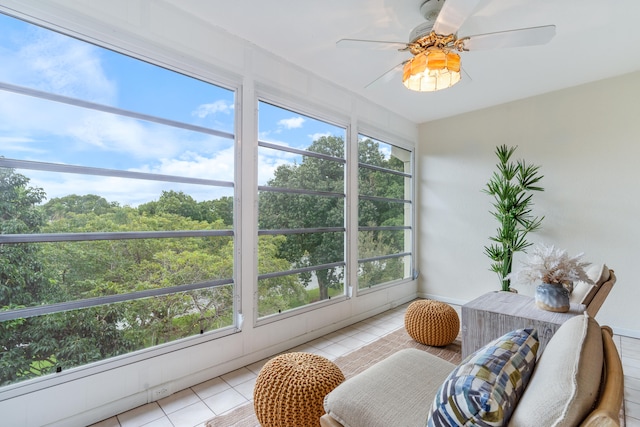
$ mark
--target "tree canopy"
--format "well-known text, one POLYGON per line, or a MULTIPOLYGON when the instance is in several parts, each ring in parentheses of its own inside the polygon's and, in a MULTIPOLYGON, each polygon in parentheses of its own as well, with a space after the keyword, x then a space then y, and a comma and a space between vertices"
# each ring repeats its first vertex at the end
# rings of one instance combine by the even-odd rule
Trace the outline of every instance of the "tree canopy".
MULTIPOLYGON (((26 307, 47 307, 59 303, 107 298, 104 303, 0 322, 0 386, 104 359, 231 325, 233 321, 234 286, 230 284, 211 286, 219 280, 231 282, 234 276, 234 238, 230 236, 145 237, 140 232, 220 230, 232 229, 234 198, 230 197, 200 201, 181 191, 162 191, 156 199, 135 207, 123 205, 94 194, 73 194, 48 200, 44 190, 31 185, 28 177, 8 168, 0 168, 0 233, 10 235, 81 233, 99 238, 45 242, 17 242, 0 244, 0 310, 17 312, 26 307), (115 295, 127 296, 123 302, 109 302, 108 298, 115 295), (154 296, 138 297, 140 292, 154 292, 154 296), (183 290, 183 285, 195 285, 196 290, 183 290)), ((345 163, 304 155, 302 162, 278 166, 268 187, 307 190, 310 194, 270 191, 261 192, 259 200, 259 228, 267 230, 300 230, 304 232, 260 236, 258 243, 258 271, 263 274, 345 262, 345 163)), ((392 203, 383 199, 402 199, 405 185, 401 176, 385 173, 384 169, 401 170, 403 164, 393 157, 386 159, 375 142, 367 139, 360 142, 360 161, 383 169, 359 168, 360 193, 376 197, 359 202, 360 226, 404 225, 403 203, 392 203)), ((278 275, 260 280, 258 285, 259 317, 329 298, 332 293, 344 293, 344 267, 313 269, 297 275, 278 275), (317 282, 317 289, 309 289, 313 280, 317 282)), ((359 232, 360 258, 402 252, 403 233, 370 230, 359 232)), ((364 263, 358 268, 363 284, 375 284, 398 277, 402 264, 396 259, 364 263)), ((308 150, 340 159, 344 158, 344 140, 324 135, 312 143, 308 150)))
MULTIPOLYGON (((259 228, 267 230, 294 229, 307 229, 331 227, 345 227, 345 197, 318 195, 304 195, 265 190, 259 197, 259 228)), ((280 165, 267 185, 274 188, 289 188, 345 194, 345 171, 343 163, 309 156, 305 156, 300 164, 280 165)), ((288 234, 277 252, 291 263, 293 269, 339 262, 344 259, 344 232, 324 232, 288 234)), ((360 167, 358 180, 361 194, 399 200, 404 198, 404 178, 378 169, 360 167)), ((359 204, 359 224, 363 226, 379 226, 404 225, 404 204, 383 201, 361 200, 359 204)), ((361 255, 377 255, 402 252, 403 248, 403 233, 394 232, 360 232, 360 246, 366 245, 361 255)), ((366 137, 359 142, 359 162, 389 170, 403 170, 404 164, 394 157, 385 158, 378 143, 366 137)), ((314 270, 319 290, 319 299, 328 299, 330 289, 341 289, 344 285, 344 269, 339 267, 314 270)), ((362 266, 362 277, 368 283, 380 283, 390 277, 397 277, 401 262, 392 260, 384 263, 369 263, 362 266)), ((344 139, 333 136, 321 136, 308 147, 308 151, 324 154, 337 158, 344 158, 344 139)), ((306 274, 301 276, 305 286, 310 283, 312 274, 306 274)))
MULTIPOLYGON (((176 287, 232 278, 234 245, 231 236, 175 238, 99 240, 0 244, 0 306, 3 311, 120 294, 133 294, 141 291, 176 287)), ((78 309, 19 319, 0 323, 0 385, 104 359, 232 324, 233 290, 231 284, 78 309)), ((70 233, 225 229, 232 224, 232 198, 198 203, 185 193, 163 191, 158 200, 135 208, 123 206, 92 194, 54 198, 43 204, 47 194, 41 189, 29 186, 29 179, 11 169, 0 168, 0 229, 3 234, 70 233)))

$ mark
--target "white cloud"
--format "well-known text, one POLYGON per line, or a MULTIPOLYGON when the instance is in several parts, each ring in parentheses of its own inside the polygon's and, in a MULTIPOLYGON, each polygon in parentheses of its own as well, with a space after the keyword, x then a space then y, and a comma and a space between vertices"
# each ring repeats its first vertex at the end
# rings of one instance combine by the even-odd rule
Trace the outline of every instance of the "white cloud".
POLYGON ((278 125, 283 127, 287 129, 301 128, 305 120, 303 117, 298 117, 293 118, 285 119, 278 121, 278 125))
POLYGON ((302 160, 301 156, 296 154, 275 150, 261 150, 258 159, 258 185, 265 185, 269 179, 273 178, 276 170, 279 166, 287 164, 291 165, 295 163, 300 164, 302 160))
MULTIPOLYGON (((171 127, 6 92, 0 92, 0 155, 24 159, 60 163, 71 163, 110 168, 144 171, 161 174, 203 178, 225 181, 234 181, 234 152, 232 140, 197 133, 171 127), (77 156, 85 156, 80 162, 77 156)), ((3 65, 0 69, 0 80, 72 97, 110 105, 117 105, 117 83, 108 78, 102 61, 100 49, 76 40, 38 29, 18 38, 23 47, 13 52, 3 51, 3 65)), ((73 174, 55 174, 33 171, 24 171, 32 180, 31 185, 43 187, 49 199, 70 194, 97 194, 109 200, 134 206, 157 199, 163 190, 185 191, 198 200, 209 200, 232 194, 233 189, 199 185, 73 174)), ((223 100, 201 105, 192 114, 202 119, 217 114, 232 114, 234 106, 223 100)))
POLYGON ((31 178, 30 185, 43 188, 47 196, 47 200, 72 194, 81 195, 94 194, 102 197, 111 202, 117 202, 121 205, 137 206, 152 200, 157 200, 163 189, 167 189, 167 183, 153 181, 135 180, 113 177, 93 176, 70 174, 58 175, 54 177, 47 175, 41 176, 33 171, 26 174, 31 178))
POLYGON ((207 157, 199 153, 191 152, 185 152, 174 158, 162 158, 158 164, 144 168, 144 172, 197 178, 227 181, 233 182, 234 178, 234 150, 232 146, 227 149, 219 151, 212 157, 207 157))
MULTIPOLYGON (((10 136, 13 142, 2 140, 2 155, 34 153, 28 157, 20 154, 20 158, 67 163, 65 155, 82 152, 94 156, 104 153, 118 154, 137 160, 166 158, 175 156, 197 144, 199 152, 214 152, 220 145, 220 139, 183 130, 105 113, 6 92, 0 92, 0 133, 10 136)), ((13 52, 3 51, 3 65, 0 69, 0 79, 21 85, 110 105, 116 105, 117 84, 107 77, 101 58, 102 51, 94 46, 48 31, 38 29, 27 33, 21 32, 19 42, 22 46, 13 52)), ((203 117, 217 113, 231 113, 234 107, 223 100, 212 103, 201 105, 194 113, 203 117)), ((226 139, 221 146, 228 147, 232 142, 226 139)))
POLYGON ((223 100, 218 100, 217 102, 199 105, 196 110, 191 114, 199 118, 204 118, 208 116, 214 116, 218 113, 230 114, 233 110, 234 106, 223 100))
POLYGON ((12 136, 4 137, 0 136, 0 145, 2 148, 2 153, 5 153, 9 151, 17 152, 36 153, 43 153, 45 150, 39 150, 33 147, 28 145, 28 144, 33 142, 33 139, 25 137, 10 137, 12 136))
POLYGON ((116 84, 108 78, 104 72, 100 56, 100 50, 94 46, 53 32, 39 29, 33 32, 33 38, 21 42, 25 44, 13 59, 18 61, 20 65, 12 68, 20 71, 12 81, 28 86, 55 93, 102 103, 113 103, 117 95, 116 84))
POLYGON ((104 151, 127 154, 139 159, 166 157, 177 155, 184 149, 184 143, 189 140, 183 135, 188 132, 160 125, 156 125, 118 116, 90 111, 85 111, 81 119, 69 124, 63 132, 77 140, 79 149, 88 149, 97 148, 104 151))
MULTIPOLYGON (((122 205, 137 206, 143 203, 158 199, 162 192, 170 190, 183 191, 198 201, 210 200, 233 195, 233 188, 193 184, 187 184, 159 181, 85 175, 67 174, 56 174, 45 172, 28 171, 25 175, 31 178, 30 185, 43 188, 47 195, 47 200, 72 194, 84 195, 89 194, 95 194, 103 197, 110 202, 117 202, 122 205)), ((196 153, 188 152, 174 159, 162 159, 157 165, 144 165, 131 171, 199 178, 233 182, 234 176, 234 165, 233 148, 221 151, 212 157, 206 157, 196 153)))
MULTIPOLYGON (((64 159, 65 155, 76 153, 85 153, 92 156, 99 156, 103 153, 119 154, 133 160, 154 160, 176 156, 185 151, 192 149, 202 153, 211 153, 233 144, 232 140, 192 132, 180 129, 96 111, 83 109, 61 104, 53 103, 7 93, 0 93, 0 131, 13 141, 10 145, 8 140, 0 141, 5 157, 12 151, 44 153, 42 141, 47 141, 47 161, 68 163, 64 159), (37 150, 34 145, 39 143, 37 150)), ((41 156, 28 158, 32 160, 43 160, 41 156)))
POLYGON ((318 133, 310 134, 309 136, 311 140, 311 141, 315 141, 321 138, 322 137, 327 137, 332 136, 334 135, 330 132, 325 132, 323 133, 318 133))

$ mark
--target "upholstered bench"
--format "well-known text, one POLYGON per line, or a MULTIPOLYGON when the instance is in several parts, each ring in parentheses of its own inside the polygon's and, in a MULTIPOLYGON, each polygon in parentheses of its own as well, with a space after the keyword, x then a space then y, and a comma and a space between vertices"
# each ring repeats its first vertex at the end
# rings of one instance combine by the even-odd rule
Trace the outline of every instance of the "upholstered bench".
POLYGON ((594 319, 586 315, 571 318, 561 326, 547 345, 542 355, 537 355, 538 342, 536 329, 524 329, 513 331, 478 350, 457 366, 417 349, 402 350, 342 383, 324 398, 325 413, 319 423, 324 427, 354 427, 490 425, 507 425, 519 427, 562 426, 618 426, 623 395, 622 365, 609 327, 600 327, 594 319))

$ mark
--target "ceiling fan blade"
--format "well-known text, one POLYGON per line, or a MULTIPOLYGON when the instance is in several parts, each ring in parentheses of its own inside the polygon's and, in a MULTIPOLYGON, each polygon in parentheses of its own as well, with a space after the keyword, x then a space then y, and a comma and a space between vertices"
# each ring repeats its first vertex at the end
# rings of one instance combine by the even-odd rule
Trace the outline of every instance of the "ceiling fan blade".
POLYGON ((367 40, 359 39, 341 39, 336 42, 336 46, 342 48, 361 48, 379 50, 398 50, 403 49, 407 47, 407 43, 390 41, 367 40))
POLYGON ((395 66, 378 77, 374 80, 369 83, 365 86, 365 89, 375 84, 382 83, 386 83, 390 81, 395 78, 402 68, 407 61, 405 61, 395 66))
POLYGON ((471 36, 464 43, 464 47, 469 51, 528 46, 540 45, 548 43, 555 35, 555 25, 541 26, 483 34, 471 36))
POLYGON ((465 76, 466 76, 464 80, 467 80, 468 82, 472 82, 473 80, 468 72, 462 67, 461 66, 461 70, 464 75, 465 76))
POLYGON ((455 34, 466 20, 472 13, 480 0, 445 0, 441 10, 433 26, 433 31, 441 35, 455 34))

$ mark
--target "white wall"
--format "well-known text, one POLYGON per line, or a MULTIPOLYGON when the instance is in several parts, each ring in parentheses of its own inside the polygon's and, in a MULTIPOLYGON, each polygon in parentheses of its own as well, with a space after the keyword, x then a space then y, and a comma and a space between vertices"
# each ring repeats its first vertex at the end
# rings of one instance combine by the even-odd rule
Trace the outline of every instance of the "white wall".
MULTIPOLYGON (((495 169, 495 147, 500 144, 517 145, 516 157, 541 166, 543 192, 534 194, 534 214, 546 216, 541 231, 529 235, 529 241, 556 245, 574 255, 584 251, 584 259, 596 263, 604 262, 616 271, 618 281, 597 316, 599 322, 613 327, 616 333, 640 338, 640 317, 637 310, 638 302, 637 279, 640 275, 639 251, 640 243, 640 195, 638 167, 640 155, 640 72, 622 76, 420 125, 420 145, 417 150, 419 225, 420 278, 419 289, 421 294, 464 303, 486 292, 500 289, 497 275, 489 271, 490 259, 482 252, 497 228, 497 222, 490 214, 492 198, 481 191, 495 169)), ((533 293, 530 285, 514 284, 521 293, 533 293)), ((514 267, 527 255, 518 254, 514 267)))
POLYGON ((255 162, 257 147, 255 121, 255 94, 265 93, 337 118, 342 122, 365 127, 371 136, 381 138, 390 134, 412 145, 417 141, 418 130, 416 125, 376 105, 371 104, 332 84, 227 33, 207 26, 202 22, 159 1, 136 0, 82 1, 1 0, 0 9, 30 16, 164 62, 204 77, 242 88, 243 115, 240 129, 242 152, 241 158, 242 226, 241 233, 242 257, 239 275, 243 297, 241 305, 245 320, 241 332, 103 372, 94 369, 92 375, 84 377, 77 371, 54 375, 44 382, 40 379, 0 390, 0 424, 10 426, 32 426, 51 425, 62 426, 87 425, 148 402, 150 392, 161 386, 176 391, 217 376, 323 335, 415 298, 418 284, 412 281, 357 297, 336 302, 320 309, 257 327, 252 304, 256 280, 255 251, 255 232, 249 224, 255 224, 256 189, 255 162))

